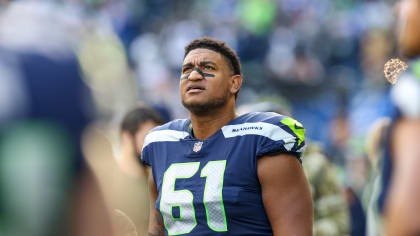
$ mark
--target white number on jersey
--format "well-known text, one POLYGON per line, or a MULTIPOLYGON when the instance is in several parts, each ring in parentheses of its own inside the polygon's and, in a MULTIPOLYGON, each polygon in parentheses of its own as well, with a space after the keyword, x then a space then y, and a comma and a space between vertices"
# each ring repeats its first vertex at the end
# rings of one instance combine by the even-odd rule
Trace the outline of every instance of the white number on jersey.
MULTIPOLYGON (((162 215, 165 227, 169 235, 177 235, 189 233, 194 229, 197 224, 193 202, 193 194, 188 190, 175 190, 175 183, 177 179, 186 178, 190 178, 195 175, 199 168, 200 162, 190 162, 188 163, 176 163, 171 165, 165 172, 162 186, 160 204, 160 211, 162 215), (172 213, 172 207, 179 207, 179 217, 175 218, 172 213)), ((220 161, 211 161, 206 164, 201 171, 200 177, 206 177, 203 198, 203 202, 205 206, 208 227, 215 231, 227 231, 226 217, 222 198, 223 180, 226 163, 225 159, 220 161)))

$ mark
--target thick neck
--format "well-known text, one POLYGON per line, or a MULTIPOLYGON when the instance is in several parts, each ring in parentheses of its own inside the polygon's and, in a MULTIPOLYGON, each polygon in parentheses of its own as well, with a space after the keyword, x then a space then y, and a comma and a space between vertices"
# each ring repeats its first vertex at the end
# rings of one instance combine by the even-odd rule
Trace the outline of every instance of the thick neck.
POLYGON ((195 138, 202 140, 206 139, 218 131, 218 130, 231 121, 236 117, 234 105, 228 105, 216 110, 212 111, 211 113, 205 116, 197 116, 190 112, 191 122, 195 138))

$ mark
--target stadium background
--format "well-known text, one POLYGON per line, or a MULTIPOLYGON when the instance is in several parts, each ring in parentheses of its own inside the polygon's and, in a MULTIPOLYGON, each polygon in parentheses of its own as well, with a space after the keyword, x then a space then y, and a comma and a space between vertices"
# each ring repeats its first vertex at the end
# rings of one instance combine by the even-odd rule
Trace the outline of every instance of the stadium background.
MULTIPOLYGON (((291 110, 293 117, 305 125, 309 141, 318 143, 328 158, 338 169, 336 177, 344 189, 351 188, 360 199, 365 209, 368 204, 367 184, 374 174, 367 158, 366 141, 368 131, 376 119, 390 115, 389 104, 389 85, 383 77, 383 66, 387 60, 395 56, 394 33, 392 29, 394 18, 391 1, 359 0, 245 0, 241 1, 227 0, 170 0, 118 0, 4 1, 0 3, 0 46, 4 49, 46 55, 50 58, 58 58, 66 53, 75 54, 80 65, 80 75, 92 93, 93 103, 86 101, 86 106, 94 125, 101 133, 101 142, 109 144, 108 156, 118 155, 119 149, 119 139, 118 126, 124 113, 138 102, 153 106, 163 112, 167 119, 184 118, 187 114, 180 101, 178 87, 183 48, 189 41, 197 37, 209 36, 224 40, 237 51, 243 67, 244 83, 238 98, 238 106, 269 100, 291 110)), ((1 170, 0 213, 0 232, 12 232, 13 224, 10 215, 9 203, 19 195, 29 206, 37 201, 27 195, 25 191, 9 191, 18 175, 14 171, 30 172, 39 157, 34 157, 24 166, 9 158, 4 150, 10 149, 3 133, 0 161, 1 170)), ((5 66, 3 62, 0 71, 0 112, 2 131, 18 120, 16 114, 25 114, 30 102, 19 79, 23 72, 17 67, 5 66)), ((89 162, 93 169, 104 172, 108 167, 96 154, 95 160, 89 162)), ((29 148, 22 139, 16 138, 20 149, 29 148)), ((40 93, 55 88, 37 87, 40 93)), ((50 163, 54 169, 66 162, 50 163)), ((35 209, 29 217, 37 217, 39 211, 35 209)), ((42 185, 43 178, 37 182, 35 177, 34 186, 42 185)), ((29 193, 33 194, 43 190, 34 188, 29 193)), ((24 153, 25 157, 30 159, 31 153, 24 153)), ((93 144, 98 150, 104 147, 93 144)))

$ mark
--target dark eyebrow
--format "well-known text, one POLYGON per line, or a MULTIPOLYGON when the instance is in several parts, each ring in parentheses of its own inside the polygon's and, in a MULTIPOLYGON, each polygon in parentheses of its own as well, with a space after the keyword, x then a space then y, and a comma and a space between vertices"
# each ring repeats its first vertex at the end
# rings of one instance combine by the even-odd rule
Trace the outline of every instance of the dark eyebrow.
POLYGON ((216 63, 215 63, 211 61, 202 61, 204 62, 200 62, 200 66, 202 66, 206 65, 211 64, 215 66, 216 66, 216 63))
MULTIPOLYGON (((211 64, 215 66, 216 66, 216 63, 215 63, 211 61, 203 61, 198 65, 202 66, 206 66, 205 65, 211 64)), ((191 67, 194 65, 191 63, 187 63, 182 66, 183 67, 191 67)))
POLYGON ((194 65, 192 63, 189 63, 185 64, 181 67, 188 67, 186 66, 192 67, 194 65))

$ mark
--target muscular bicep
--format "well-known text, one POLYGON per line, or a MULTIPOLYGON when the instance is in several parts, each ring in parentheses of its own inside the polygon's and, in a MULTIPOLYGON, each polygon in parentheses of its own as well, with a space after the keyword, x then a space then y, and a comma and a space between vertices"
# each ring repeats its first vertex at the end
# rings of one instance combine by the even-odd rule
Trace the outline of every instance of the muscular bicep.
POLYGON ((156 201, 158 197, 158 193, 156 185, 152 174, 151 167, 147 167, 149 187, 149 194, 150 204, 149 209, 150 209, 148 232, 148 236, 159 236, 164 235, 164 230, 160 215, 160 214, 155 207, 156 201))
POLYGON ((288 154, 278 154, 278 155, 259 157, 258 164, 258 177, 261 185, 263 202, 271 225, 273 230, 274 235, 293 235, 297 236, 304 235, 312 235, 313 208, 311 195, 308 182, 304 174, 303 169, 296 157, 288 154))
POLYGON ((391 143, 392 153, 394 165, 393 174, 389 196, 387 200, 385 217, 386 221, 386 227, 388 235, 415 235, 420 234, 420 219, 417 214, 420 210, 420 186, 419 182, 420 176, 420 120, 406 120, 399 121, 394 128, 391 143))

